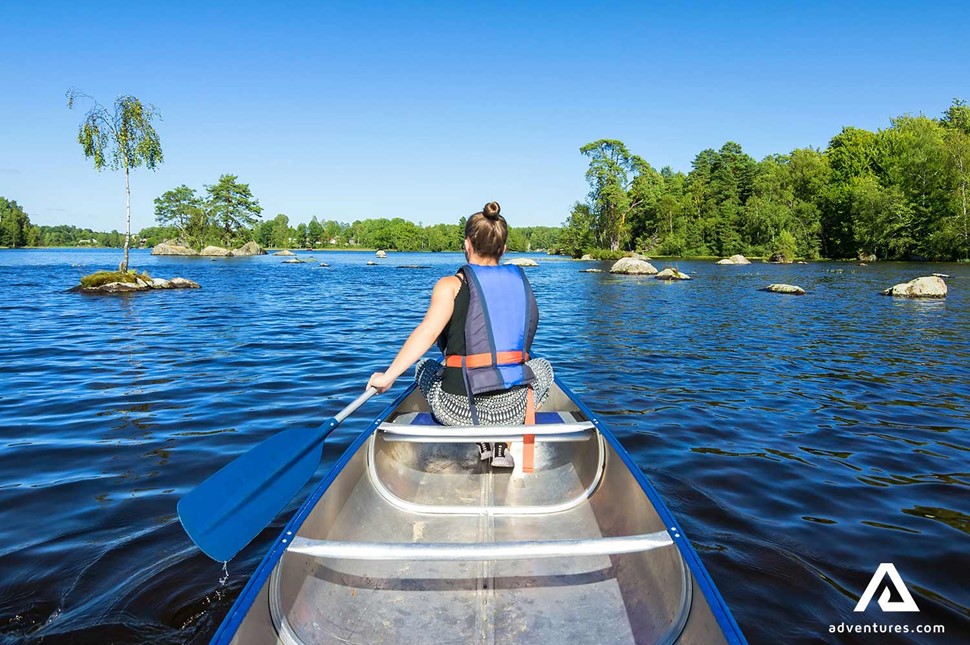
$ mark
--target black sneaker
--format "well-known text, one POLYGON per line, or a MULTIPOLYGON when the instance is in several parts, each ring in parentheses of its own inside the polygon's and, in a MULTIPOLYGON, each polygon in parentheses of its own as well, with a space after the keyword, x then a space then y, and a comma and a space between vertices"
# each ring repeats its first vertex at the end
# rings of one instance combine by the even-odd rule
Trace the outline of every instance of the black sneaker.
POLYGON ((514 468, 514 461, 511 453, 507 452, 508 448, 507 443, 496 443, 494 446, 494 451, 491 462, 491 466, 499 468, 514 468))
POLYGON ((479 449, 480 453, 480 460, 484 461, 489 459, 493 457, 493 452, 490 444, 485 442, 478 442, 477 445, 479 449))

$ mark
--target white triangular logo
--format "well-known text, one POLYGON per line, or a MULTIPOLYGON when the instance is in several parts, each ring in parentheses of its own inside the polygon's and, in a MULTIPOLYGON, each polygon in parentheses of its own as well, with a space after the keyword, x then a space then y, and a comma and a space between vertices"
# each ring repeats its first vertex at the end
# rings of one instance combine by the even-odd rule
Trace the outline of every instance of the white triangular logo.
POLYGON ((888 575, 890 582, 895 588, 901 600, 897 601, 890 601, 890 589, 886 587, 877 602, 880 608, 885 612, 918 612, 919 610, 912 596, 905 585, 901 577, 892 563, 881 563, 874 574, 870 582, 855 608, 853 612, 861 612, 865 611, 883 580, 888 575))

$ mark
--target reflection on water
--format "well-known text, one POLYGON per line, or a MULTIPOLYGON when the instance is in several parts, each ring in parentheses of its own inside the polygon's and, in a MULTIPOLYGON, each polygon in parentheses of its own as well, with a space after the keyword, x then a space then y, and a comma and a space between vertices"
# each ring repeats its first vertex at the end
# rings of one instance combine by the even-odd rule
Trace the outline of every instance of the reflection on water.
MULTIPOLYGON (((588 264, 539 256, 540 267, 528 270, 543 314, 535 352, 553 361, 559 375, 611 424, 677 515, 751 642, 777 643, 826 639, 828 624, 858 621, 851 610, 879 562, 895 562, 921 609, 920 623, 945 623, 950 642, 970 639, 970 609, 963 572, 969 571, 970 387, 965 373, 970 353, 970 267, 896 264, 720 267, 708 262, 677 262, 692 281, 670 284, 649 278, 579 273, 588 264), (878 296, 887 286, 936 271, 950 274, 946 301, 911 301, 878 296), (798 284, 810 293, 798 298, 758 291, 771 282, 798 284)), ((423 314, 435 276, 449 274, 461 259, 457 254, 394 255, 369 268, 370 253, 316 253, 318 264, 284 265, 272 256, 215 261, 134 254, 133 264, 161 277, 181 275, 200 281, 204 289, 99 298, 62 292, 85 272, 116 264, 116 252, 92 251, 0 251, 0 314, 5 332, 0 349, 0 642, 204 642, 211 635, 295 504, 223 571, 189 544, 175 518, 175 501, 215 470, 275 431, 315 425, 355 396, 371 371, 383 368, 423 314)), ((373 401, 327 439, 324 462, 329 466, 382 405, 373 401)))

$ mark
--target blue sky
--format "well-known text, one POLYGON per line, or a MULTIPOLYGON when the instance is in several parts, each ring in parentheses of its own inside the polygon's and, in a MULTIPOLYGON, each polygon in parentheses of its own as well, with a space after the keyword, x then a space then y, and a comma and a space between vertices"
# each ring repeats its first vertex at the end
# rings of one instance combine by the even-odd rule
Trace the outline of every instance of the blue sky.
POLYGON ((83 112, 67 110, 64 93, 72 85, 108 104, 117 94, 130 93, 158 107, 165 162, 156 172, 139 169, 132 176, 134 230, 153 224, 153 198, 183 182, 199 190, 228 172, 249 183, 269 218, 284 212, 294 221, 400 216, 425 223, 454 222, 495 198, 513 225, 558 225, 587 191, 579 146, 600 138, 618 138, 653 165, 687 171, 696 152, 734 140, 755 158, 804 146, 821 147, 846 124, 878 130, 903 112, 938 116, 955 96, 970 100, 970 7, 961 3, 868 2, 754 3, 561 2, 550 3, 289 3, 285 2, 153 3, 5 2, 0 5, 0 82, 0 195, 19 201, 35 223, 124 229, 123 175, 95 171, 74 138, 83 112))

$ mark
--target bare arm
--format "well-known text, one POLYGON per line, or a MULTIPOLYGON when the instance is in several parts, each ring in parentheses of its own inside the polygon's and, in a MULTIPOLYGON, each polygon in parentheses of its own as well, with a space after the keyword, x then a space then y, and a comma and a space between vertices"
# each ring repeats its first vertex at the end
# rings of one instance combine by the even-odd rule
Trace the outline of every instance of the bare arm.
POLYGON ((429 307, 422 322, 414 329, 386 371, 374 373, 367 384, 376 388, 382 393, 391 387, 396 379, 416 362, 436 341, 452 316, 454 308, 454 300, 460 286, 460 280, 453 275, 438 280, 433 290, 429 307))

